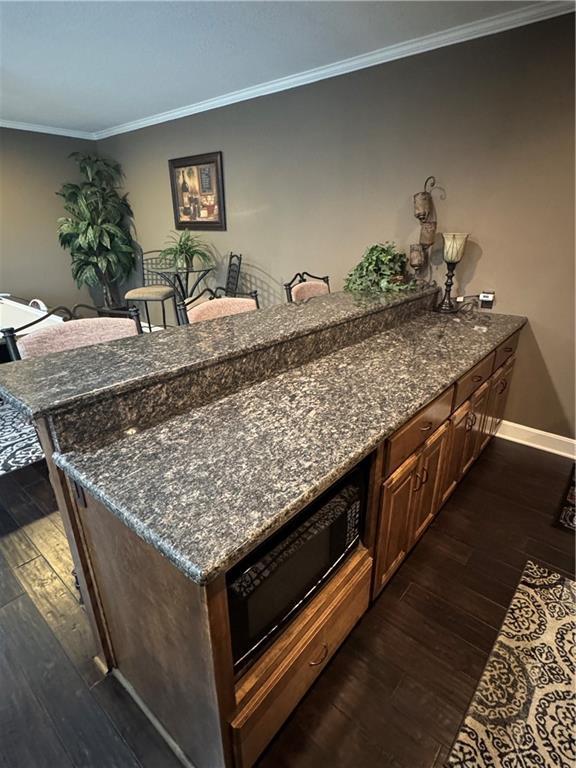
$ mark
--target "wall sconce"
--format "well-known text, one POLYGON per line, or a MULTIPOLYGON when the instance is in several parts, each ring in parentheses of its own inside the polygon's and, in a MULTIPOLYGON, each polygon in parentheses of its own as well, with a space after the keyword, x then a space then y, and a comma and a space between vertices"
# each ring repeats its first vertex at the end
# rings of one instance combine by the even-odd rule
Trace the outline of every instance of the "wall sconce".
POLYGON ((444 243, 443 258, 447 265, 447 276, 445 284, 445 290, 443 298, 441 302, 437 307, 437 311, 444 313, 454 313, 459 310, 451 297, 451 290, 453 283, 453 276, 456 266, 460 261, 463 255, 467 239, 470 234, 462 233, 442 233, 444 243))

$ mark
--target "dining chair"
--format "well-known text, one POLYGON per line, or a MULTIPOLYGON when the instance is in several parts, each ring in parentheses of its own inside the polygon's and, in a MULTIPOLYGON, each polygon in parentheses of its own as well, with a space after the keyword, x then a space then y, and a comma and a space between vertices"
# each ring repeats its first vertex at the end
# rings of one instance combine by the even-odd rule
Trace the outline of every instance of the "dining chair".
POLYGON ((304 301, 315 296, 322 295, 330 293, 330 285, 328 276, 317 276, 305 271, 301 273, 296 273, 292 280, 284 284, 287 298, 289 303, 304 301))
POLYGON ((176 317, 177 317, 176 302, 174 288, 167 281, 161 282, 163 278, 154 270, 161 267, 163 262, 161 258, 153 254, 161 254, 160 250, 146 251, 142 255, 143 275, 144 285, 127 291, 124 296, 125 300, 129 302, 137 301, 143 303, 149 332, 152 329, 151 325, 148 302, 160 302, 162 311, 162 325, 166 329, 166 316, 165 301, 172 300, 176 317))
POLYGON ((233 297, 223 296, 219 297, 210 289, 206 289, 197 297, 178 305, 180 324, 184 325, 221 317, 249 312, 259 309, 258 292, 254 291, 246 294, 237 294, 233 297), (203 301, 199 301, 205 293, 210 297, 203 301))
MULTIPOLYGON (((5 341, 9 356, 12 361, 38 357, 51 353, 64 351, 141 334, 142 329, 137 308, 133 307, 126 311, 102 309, 80 304, 75 306, 72 311, 66 309, 70 318, 61 323, 51 327, 31 332, 18 338, 19 334, 46 319, 47 315, 18 328, 5 328, 0 330, 5 341), (87 318, 78 316, 81 310, 94 310, 98 316, 87 318)), ((47 314, 55 314, 54 310, 47 314)))

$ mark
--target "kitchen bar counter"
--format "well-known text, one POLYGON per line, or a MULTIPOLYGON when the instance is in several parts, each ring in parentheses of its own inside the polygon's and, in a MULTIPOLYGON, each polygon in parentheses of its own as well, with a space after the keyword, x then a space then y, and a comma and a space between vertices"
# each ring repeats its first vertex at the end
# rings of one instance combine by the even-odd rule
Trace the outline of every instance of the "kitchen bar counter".
POLYGON ((54 454, 55 463, 90 492, 142 538, 154 546, 191 579, 203 585, 223 573, 372 450, 401 425, 525 323, 523 317, 480 314, 467 318, 441 315, 426 311, 398 326, 330 354, 145 429, 131 429, 113 443, 54 454))

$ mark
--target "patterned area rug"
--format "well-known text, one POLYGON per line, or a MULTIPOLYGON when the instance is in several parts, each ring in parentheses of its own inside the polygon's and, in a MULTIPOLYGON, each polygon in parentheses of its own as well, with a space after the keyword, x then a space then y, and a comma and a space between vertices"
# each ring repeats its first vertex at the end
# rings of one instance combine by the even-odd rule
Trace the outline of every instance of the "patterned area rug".
POLYGON ((24 421, 17 411, 11 406, 0 401, 0 475, 16 470, 33 463, 43 458, 43 453, 37 438, 35 428, 24 421))
POLYGON ((574 467, 567 490, 559 510, 556 522, 559 526, 570 530, 576 533, 576 511, 575 506, 576 466, 574 467))
POLYGON ((576 743, 574 736, 576 721, 576 697, 574 691, 574 673, 576 657, 576 585, 573 581, 528 561, 524 572, 446 765, 459 768, 573 768, 576 763, 576 743))

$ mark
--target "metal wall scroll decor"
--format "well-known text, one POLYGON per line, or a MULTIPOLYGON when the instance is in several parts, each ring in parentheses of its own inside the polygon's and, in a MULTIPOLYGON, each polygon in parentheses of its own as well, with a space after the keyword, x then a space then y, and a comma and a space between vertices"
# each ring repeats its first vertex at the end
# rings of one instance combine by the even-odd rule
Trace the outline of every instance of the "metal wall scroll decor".
POLYGON ((435 240, 437 224, 436 213, 431 191, 436 186, 436 180, 434 176, 429 176, 424 183, 424 190, 414 195, 414 214, 421 224, 419 243, 410 245, 409 264, 415 271, 418 282, 424 282, 422 276, 429 263, 429 252, 435 240))

